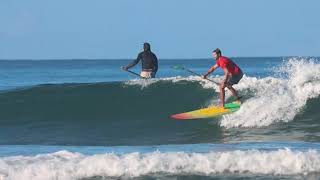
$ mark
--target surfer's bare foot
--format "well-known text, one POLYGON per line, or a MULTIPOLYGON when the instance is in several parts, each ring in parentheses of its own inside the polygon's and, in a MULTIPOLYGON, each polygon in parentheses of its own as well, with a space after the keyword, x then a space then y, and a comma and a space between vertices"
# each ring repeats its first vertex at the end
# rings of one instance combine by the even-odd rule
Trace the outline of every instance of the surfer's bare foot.
POLYGON ((238 96, 235 102, 239 103, 240 105, 241 103, 241 97, 242 99, 241 95, 239 98, 238 96))

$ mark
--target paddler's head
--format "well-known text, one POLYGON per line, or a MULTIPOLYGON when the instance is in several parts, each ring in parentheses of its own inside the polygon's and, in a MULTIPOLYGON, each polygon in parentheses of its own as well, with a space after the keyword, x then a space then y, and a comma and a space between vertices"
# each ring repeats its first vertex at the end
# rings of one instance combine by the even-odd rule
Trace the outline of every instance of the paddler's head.
POLYGON ((150 44, 146 42, 146 43, 143 44, 144 51, 146 52, 147 51, 151 51, 151 49, 150 44))
POLYGON ((214 59, 218 60, 221 55, 221 50, 218 48, 216 48, 212 53, 214 59))

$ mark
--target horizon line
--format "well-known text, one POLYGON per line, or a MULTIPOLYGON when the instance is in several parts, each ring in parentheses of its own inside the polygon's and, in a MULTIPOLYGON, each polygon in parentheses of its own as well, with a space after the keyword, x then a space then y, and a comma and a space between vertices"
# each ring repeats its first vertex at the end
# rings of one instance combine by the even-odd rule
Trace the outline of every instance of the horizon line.
MULTIPOLYGON (((56 59, 50 58, 46 58, 42 59, 38 58, 33 59, 29 58, 20 59, 20 58, 15 59, 11 58, 0 58, 0 61, 20 61, 24 60, 35 61, 51 61, 58 60, 56 61, 67 60, 133 60, 136 58, 66 58, 64 59, 60 58, 56 59)), ((230 58, 285 58, 296 57, 319 58, 320 56, 227 56, 230 58)), ((193 59, 203 60, 214 59, 210 57, 206 58, 157 58, 160 60, 195 60, 193 59)))

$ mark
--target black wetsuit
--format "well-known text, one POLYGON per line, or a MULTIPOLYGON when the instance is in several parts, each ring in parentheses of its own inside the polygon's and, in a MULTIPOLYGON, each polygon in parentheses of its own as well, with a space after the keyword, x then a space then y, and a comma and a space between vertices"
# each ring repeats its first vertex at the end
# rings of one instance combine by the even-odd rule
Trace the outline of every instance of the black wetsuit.
POLYGON ((149 51, 144 51, 140 53, 139 53, 137 58, 131 63, 126 67, 129 68, 134 66, 141 60, 142 62, 142 71, 151 71, 155 73, 157 72, 158 68, 158 60, 156 56, 153 52, 149 51))

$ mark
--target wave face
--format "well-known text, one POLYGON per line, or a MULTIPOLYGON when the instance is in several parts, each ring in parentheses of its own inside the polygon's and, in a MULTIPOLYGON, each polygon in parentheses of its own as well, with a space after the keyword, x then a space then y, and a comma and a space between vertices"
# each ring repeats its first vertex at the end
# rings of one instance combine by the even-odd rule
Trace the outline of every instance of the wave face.
MULTIPOLYGON (((320 104, 320 64, 315 60, 292 58, 276 68, 273 76, 259 78, 246 75, 235 87, 243 97, 244 101, 241 109, 233 114, 213 119, 188 121, 178 121, 170 119, 170 115, 199 108, 218 103, 218 97, 219 89, 216 85, 194 76, 184 77, 161 78, 150 80, 135 80, 124 82, 88 83, 47 84, 0 92, 0 144, 31 144, 64 145, 129 145, 178 144, 224 142, 275 140, 289 140, 320 141, 318 133, 320 129, 318 108, 320 104)), ((213 80, 220 81, 222 76, 212 76, 213 80)), ((227 100, 232 101, 231 93, 227 91, 227 100)))
POLYGON ((83 144, 90 145, 119 145, 123 144, 128 145, 150 140, 158 139, 151 143, 157 144, 170 139, 174 139, 177 129, 181 128, 181 133, 190 133, 191 124, 185 126, 179 122, 169 119, 170 114, 188 109, 193 109, 202 106, 205 101, 213 97, 214 92, 208 89, 204 89, 199 84, 186 81, 182 81, 175 83, 164 80, 158 80, 144 88, 139 85, 132 85, 120 82, 108 83, 78 84, 64 84, 42 85, 30 88, 7 92, 0 94, 0 107, 2 112, 0 116, 1 132, 0 144, 75 144, 79 145, 83 144))

